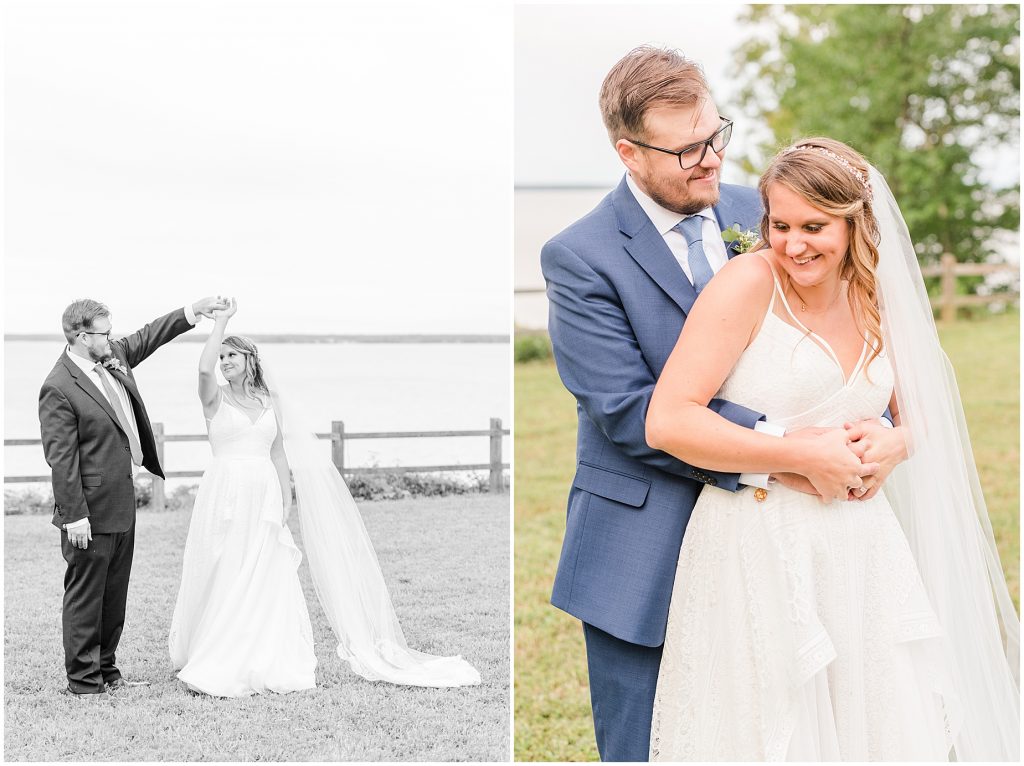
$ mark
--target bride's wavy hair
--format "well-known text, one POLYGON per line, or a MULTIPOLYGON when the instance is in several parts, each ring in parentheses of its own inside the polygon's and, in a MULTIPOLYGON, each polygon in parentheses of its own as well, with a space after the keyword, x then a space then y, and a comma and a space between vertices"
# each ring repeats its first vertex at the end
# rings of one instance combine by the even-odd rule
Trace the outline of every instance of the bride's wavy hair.
POLYGON ((257 393, 265 397, 269 397, 270 393, 260 361, 256 344, 250 339, 243 336, 229 335, 224 338, 222 343, 229 346, 245 356, 245 369, 243 381, 243 389, 248 396, 257 393))
POLYGON ((882 352, 883 342, 875 275, 879 257, 877 246, 879 241, 878 225, 872 209, 868 164, 859 153, 840 141, 822 137, 815 137, 799 141, 781 151, 771 162, 761 177, 758 187, 765 213, 761 220, 759 233, 763 243, 768 243, 770 235, 768 189, 772 184, 781 184, 805 199, 811 205, 828 214, 845 219, 849 227, 849 246, 840 271, 840 277, 849 283, 848 296, 855 315, 868 337, 872 351, 865 363, 865 368, 882 352))

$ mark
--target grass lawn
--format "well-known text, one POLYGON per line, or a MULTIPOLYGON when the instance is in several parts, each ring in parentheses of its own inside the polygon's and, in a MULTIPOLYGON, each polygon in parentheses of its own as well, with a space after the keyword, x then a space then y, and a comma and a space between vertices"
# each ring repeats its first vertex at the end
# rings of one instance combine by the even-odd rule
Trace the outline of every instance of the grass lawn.
MULTIPOLYGON (((175 677, 168 658, 167 636, 178 584, 189 513, 140 513, 126 624, 117 663, 128 678, 148 680, 153 685, 123 693, 111 705, 70 699, 57 693, 65 684, 60 616, 64 566, 57 532, 43 515, 5 517, 5 760, 98 761, 184 760, 389 761, 507 760, 509 755, 509 574, 508 493, 364 503, 360 505, 410 647, 437 654, 461 654, 482 673, 480 686, 448 689, 405 687, 364 680, 351 672, 334 654, 335 640, 315 595, 305 563, 299 571, 309 606, 318 661, 315 691, 230 700, 191 695, 175 677)), ((303 545, 295 513, 289 521, 299 547, 303 545)))
MULTIPOLYGON (((574 398, 562 387, 552 362, 534 362, 515 365, 515 733, 514 756, 517 761, 596 760, 582 631, 577 620, 549 605, 549 596, 564 530, 565 502, 575 467, 574 455, 576 422, 574 398)), ((956 369, 977 462, 1003 564, 1014 600, 1019 603, 1019 315, 1015 313, 940 328, 943 344, 956 369)))

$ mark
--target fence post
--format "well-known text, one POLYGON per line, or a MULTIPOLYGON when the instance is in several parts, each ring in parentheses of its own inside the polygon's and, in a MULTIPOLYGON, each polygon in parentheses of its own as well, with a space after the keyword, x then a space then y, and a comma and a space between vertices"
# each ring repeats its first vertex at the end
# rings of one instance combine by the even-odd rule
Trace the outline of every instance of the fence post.
MULTIPOLYGON (((166 503, 165 488, 165 483, 163 479, 154 475, 152 479, 152 506, 155 511, 164 511, 166 503)), ((163 468, 165 455, 164 424, 159 422, 152 424, 157 453, 158 462, 163 468)))
POLYGON ((942 273, 941 278, 941 292, 942 298, 941 319, 945 322, 954 322, 956 318, 956 293, 957 279, 955 270, 957 263, 955 256, 946 252, 941 258, 942 273))
POLYGON ((345 430, 343 421, 332 421, 331 434, 332 432, 331 445, 331 449, 332 461, 341 476, 344 477, 344 436, 345 430))
POLYGON ((498 418, 490 418, 490 457, 489 492, 501 492, 503 488, 502 459, 502 421, 498 418))

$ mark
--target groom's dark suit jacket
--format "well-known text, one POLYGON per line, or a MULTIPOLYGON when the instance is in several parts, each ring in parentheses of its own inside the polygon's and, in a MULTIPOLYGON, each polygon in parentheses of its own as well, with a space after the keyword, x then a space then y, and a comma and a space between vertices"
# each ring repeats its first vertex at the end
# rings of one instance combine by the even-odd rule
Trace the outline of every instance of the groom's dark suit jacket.
MULTIPOLYGON (((55 504, 52 522, 57 528, 89 516, 92 533, 126 532, 132 525, 135 517, 135 501, 129 443, 113 409, 92 379, 69 359, 65 353, 61 354, 40 390, 39 409, 42 441, 46 459, 51 468, 55 504)), ((127 374, 107 369, 125 386, 136 420, 143 453, 143 466, 153 474, 163 477, 151 424, 131 370, 162 345, 191 328, 182 308, 155 320, 133 334, 110 342, 114 355, 127 370, 127 374)))

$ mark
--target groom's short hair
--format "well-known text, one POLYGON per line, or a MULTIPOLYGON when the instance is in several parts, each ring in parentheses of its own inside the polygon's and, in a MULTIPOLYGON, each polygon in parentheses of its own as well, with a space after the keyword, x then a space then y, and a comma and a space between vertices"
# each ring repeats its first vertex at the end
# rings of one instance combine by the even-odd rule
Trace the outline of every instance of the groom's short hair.
POLYGON ((91 330, 94 320, 101 317, 109 317, 110 313, 108 307, 97 301, 87 298, 75 300, 65 310, 62 317, 62 329, 69 344, 73 344, 78 333, 84 330, 91 330))
POLYGON ((633 49, 615 64, 606 77, 601 88, 599 102, 603 120, 613 147, 620 138, 644 139, 646 130, 644 119, 647 111, 655 107, 692 106, 708 98, 710 91, 702 68, 677 50, 646 45, 633 49))

